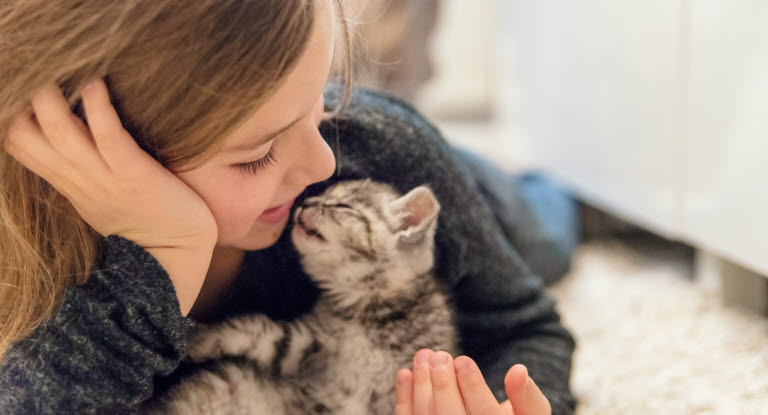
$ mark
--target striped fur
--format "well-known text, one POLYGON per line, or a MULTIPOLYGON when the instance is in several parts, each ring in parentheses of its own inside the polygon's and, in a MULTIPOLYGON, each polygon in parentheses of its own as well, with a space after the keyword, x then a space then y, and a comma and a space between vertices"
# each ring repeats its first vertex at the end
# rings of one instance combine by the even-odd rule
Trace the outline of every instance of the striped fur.
POLYGON ((439 204, 430 190, 421 186, 401 196, 386 184, 366 180, 339 182, 319 196, 307 199, 295 213, 292 236, 305 270, 318 282, 324 293, 312 312, 293 322, 274 322, 262 314, 244 316, 213 325, 200 325, 187 359, 196 362, 215 362, 212 369, 199 372, 187 378, 152 408, 159 414, 393 414, 394 410, 394 386, 397 369, 411 366, 412 356, 423 347, 459 354, 451 301, 432 273, 434 238, 439 204))

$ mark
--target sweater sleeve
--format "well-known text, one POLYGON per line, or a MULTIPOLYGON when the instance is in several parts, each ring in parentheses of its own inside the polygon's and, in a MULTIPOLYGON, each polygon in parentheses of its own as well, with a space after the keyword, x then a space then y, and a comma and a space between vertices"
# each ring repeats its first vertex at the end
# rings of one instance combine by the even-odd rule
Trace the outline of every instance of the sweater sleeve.
POLYGON ((454 152, 458 159, 471 173, 473 181, 492 211, 501 231, 529 268, 548 285, 557 282, 570 270, 572 255, 578 244, 580 232, 580 227, 577 203, 565 189, 543 174, 533 171, 529 171, 519 175, 508 173, 484 157, 462 148, 453 146, 454 152))
POLYGON ((185 354, 194 321, 182 315, 174 287, 167 273, 155 258, 140 246, 118 235, 110 235, 103 240, 100 260, 86 284, 69 286, 56 312, 30 335, 11 345, 0 363, 0 414, 133 413, 138 404, 153 394, 153 375, 167 374, 175 369, 185 354))
MULTIPOLYGON (((504 233, 470 169, 457 158, 453 150, 434 127, 407 104, 399 99, 377 92, 360 89, 354 93, 343 118, 321 130, 337 153, 337 161, 341 166, 339 180, 366 177, 390 183, 402 193, 424 183, 430 185, 441 204, 436 235, 436 275, 452 289, 457 315, 457 325, 462 352, 477 362, 489 386, 499 401, 505 400, 504 378, 511 365, 523 363, 550 403, 553 415, 572 414, 576 404, 569 387, 572 354, 575 348, 575 339, 562 324, 554 301, 545 291, 542 279, 529 269, 504 233)), ((330 90, 326 98, 331 106, 334 101, 334 91, 330 90)))

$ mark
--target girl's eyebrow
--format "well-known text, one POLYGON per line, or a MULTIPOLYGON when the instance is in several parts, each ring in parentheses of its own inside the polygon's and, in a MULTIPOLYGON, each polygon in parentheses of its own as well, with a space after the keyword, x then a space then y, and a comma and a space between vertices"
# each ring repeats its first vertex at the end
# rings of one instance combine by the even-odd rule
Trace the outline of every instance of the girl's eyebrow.
POLYGON ((275 131, 264 136, 253 142, 248 143, 230 147, 224 150, 226 152, 243 152, 256 149, 292 127, 304 117, 302 116, 289 123, 287 126, 282 127, 275 131))

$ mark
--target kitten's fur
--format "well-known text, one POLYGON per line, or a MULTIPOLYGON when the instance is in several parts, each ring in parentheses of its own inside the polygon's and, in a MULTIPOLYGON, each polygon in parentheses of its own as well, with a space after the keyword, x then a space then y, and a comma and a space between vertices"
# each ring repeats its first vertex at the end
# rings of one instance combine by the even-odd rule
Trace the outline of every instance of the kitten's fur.
POLYGON ((320 196, 309 198, 295 211, 292 237, 306 272, 316 281, 323 292, 313 311, 292 322, 274 322, 262 314, 240 317, 212 326, 200 325, 186 359, 198 362, 214 360, 229 356, 245 356, 239 362, 223 361, 213 370, 199 372, 183 380, 157 407, 160 413, 183 414, 348 414, 394 414, 396 372, 401 368, 410 368, 414 354, 421 348, 446 351, 456 356, 458 348, 451 302, 433 275, 433 246, 439 204, 428 187, 420 186, 401 196, 386 184, 365 180, 341 182, 328 189, 320 196))

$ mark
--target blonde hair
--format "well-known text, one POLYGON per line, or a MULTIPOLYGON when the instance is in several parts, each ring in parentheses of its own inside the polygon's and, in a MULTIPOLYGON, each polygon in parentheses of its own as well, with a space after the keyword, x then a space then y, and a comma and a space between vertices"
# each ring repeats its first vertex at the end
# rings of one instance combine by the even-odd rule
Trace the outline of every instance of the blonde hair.
MULTIPOLYGON (((146 1, 14 0, 0 2, 0 143, 4 138, 11 117, 19 111, 31 108, 28 100, 39 85, 55 79, 74 112, 84 119, 78 91, 93 78, 102 77, 125 128, 143 148, 165 166, 178 172, 196 167, 211 157, 222 144, 222 138, 234 131, 281 85, 304 51, 314 23, 315 0, 256 0, 146 1)), ((55 311, 69 284, 85 284, 99 255, 101 236, 82 219, 69 201, 43 179, 29 170, 7 153, 0 150, 0 359, 10 344, 26 336, 55 311)), ((350 48, 342 5, 335 3, 343 29, 347 56, 350 48)), ((346 90, 341 107, 349 99, 349 62, 347 58, 346 90)))

